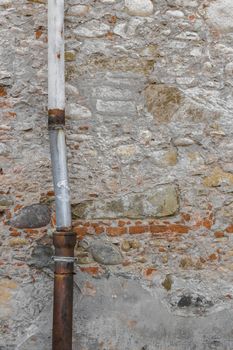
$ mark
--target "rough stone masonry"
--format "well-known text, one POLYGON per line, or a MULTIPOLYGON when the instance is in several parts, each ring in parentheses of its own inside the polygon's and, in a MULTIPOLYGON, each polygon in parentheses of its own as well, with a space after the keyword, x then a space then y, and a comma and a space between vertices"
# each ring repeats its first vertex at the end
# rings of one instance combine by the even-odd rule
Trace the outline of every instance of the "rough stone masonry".
MULTIPOLYGON (((74 350, 233 350, 233 126, 233 1, 226 0, 67 0, 65 13, 66 29, 66 52, 67 138, 74 230, 77 235, 76 253, 74 350)), ((55 228, 54 197, 52 184, 47 125, 47 0, 0 0, 0 111, 1 115, 0 136, 0 334, 0 349, 37 350, 51 350, 52 277, 52 233, 55 228)))

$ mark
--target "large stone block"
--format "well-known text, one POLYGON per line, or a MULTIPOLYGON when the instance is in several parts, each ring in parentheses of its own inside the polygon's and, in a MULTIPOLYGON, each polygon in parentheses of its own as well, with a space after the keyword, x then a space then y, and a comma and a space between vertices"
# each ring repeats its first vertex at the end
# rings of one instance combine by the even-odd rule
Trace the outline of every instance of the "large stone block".
POLYGON ((182 93, 176 87, 163 84, 150 84, 145 90, 145 95, 146 103, 148 111, 152 114, 157 121, 164 122, 169 122, 182 103, 183 99, 182 93))
POLYGON ((232 19, 233 15, 233 5, 232 0, 217 0, 210 4, 207 11, 207 17, 210 24, 217 29, 222 32, 232 32, 233 28, 233 23, 232 19))
POLYGON ((96 20, 93 20, 82 24, 74 31, 75 35, 83 37, 92 38, 96 37, 100 37, 106 34, 107 34, 110 29, 110 26, 104 23, 102 23, 96 20))
POLYGON ((100 240, 91 244, 90 248, 88 249, 91 253, 95 261, 96 261, 101 264, 108 265, 117 265, 121 263, 122 261, 122 256, 118 248, 114 245, 108 242, 101 240, 100 240))
POLYGON ((108 200, 87 201, 73 205, 73 214, 74 218, 86 218, 90 219, 107 218, 114 218, 127 217, 129 218, 162 217, 173 215, 179 210, 179 203, 178 192, 176 186, 172 184, 163 185, 157 186, 143 193, 128 194, 119 198, 108 200))
POLYGON ((10 225, 17 228, 38 228, 43 227, 49 224, 51 217, 51 211, 49 207, 47 205, 43 204, 33 204, 24 208, 9 221, 10 225))
POLYGON ((52 257, 54 252, 52 247, 48 245, 45 245, 39 244, 33 248, 30 259, 28 260, 28 264, 31 266, 41 269, 44 268, 51 267, 52 263, 52 257))
POLYGON ((127 9, 127 11, 130 15, 141 16, 148 16, 152 14, 153 12, 153 3, 149 0, 125 0, 125 5, 127 9))

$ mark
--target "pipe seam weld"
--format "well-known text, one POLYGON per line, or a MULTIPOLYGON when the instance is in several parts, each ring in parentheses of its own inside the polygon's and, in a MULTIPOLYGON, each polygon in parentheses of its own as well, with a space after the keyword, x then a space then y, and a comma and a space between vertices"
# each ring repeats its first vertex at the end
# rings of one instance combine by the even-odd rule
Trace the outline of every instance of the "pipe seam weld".
POLYGON ((75 258, 74 257, 60 256, 52 256, 52 260, 54 260, 56 262, 74 262, 75 260, 75 258))

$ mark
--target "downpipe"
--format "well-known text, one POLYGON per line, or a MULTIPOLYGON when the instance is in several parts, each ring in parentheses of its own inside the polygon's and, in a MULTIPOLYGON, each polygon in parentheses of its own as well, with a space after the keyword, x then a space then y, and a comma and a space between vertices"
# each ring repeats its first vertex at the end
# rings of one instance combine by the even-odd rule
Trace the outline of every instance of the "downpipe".
POLYGON ((52 350, 72 350, 73 287, 74 261, 74 248, 76 241, 76 235, 71 231, 72 227, 70 193, 68 177, 66 148, 65 135, 65 101, 64 50, 64 0, 48 0, 48 124, 53 181, 55 195, 56 215, 56 231, 53 236, 53 243, 55 248, 54 265, 54 291, 53 314, 52 350))

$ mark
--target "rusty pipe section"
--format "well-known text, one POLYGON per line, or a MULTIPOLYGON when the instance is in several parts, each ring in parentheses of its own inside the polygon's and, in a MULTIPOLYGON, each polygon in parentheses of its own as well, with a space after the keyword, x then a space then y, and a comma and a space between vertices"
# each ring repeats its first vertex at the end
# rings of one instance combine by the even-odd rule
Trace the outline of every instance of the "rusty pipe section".
POLYGON ((53 321, 53 337, 52 350, 72 350, 72 336, 73 302, 73 281, 74 259, 74 248, 76 241, 76 235, 72 232, 56 232, 53 236, 53 242, 55 247, 54 268, 54 298, 53 321))

